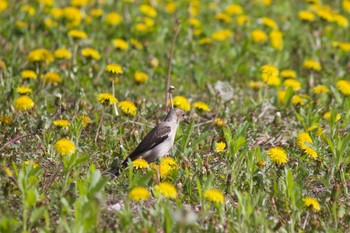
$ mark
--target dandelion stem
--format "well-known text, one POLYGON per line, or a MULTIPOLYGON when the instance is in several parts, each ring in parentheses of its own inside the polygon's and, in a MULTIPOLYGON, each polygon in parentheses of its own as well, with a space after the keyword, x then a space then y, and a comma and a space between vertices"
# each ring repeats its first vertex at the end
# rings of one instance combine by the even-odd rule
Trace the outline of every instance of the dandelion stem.
MULTIPOLYGON (((112 91, 114 97, 115 95, 115 84, 114 86, 115 81, 113 79, 112 84, 112 91)), ((119 115, 116 104, 113 105, 113 106, 116 116, 120 116, 119 115)))
POLYGON ((167 113, 169 110, 169 101, 170 95, 169 91, 171 79, 171 66, 174 50, 177 38, 180 30, 181 22, 180 20, 177 20, 177 24, 175 30, 173 31, 175 31, 172 43, 169 57, 167 74, 166 85, 166 91, 165 110, 167 113))
POLYGON ((99 135, 99 132, 103 122, 105 113, 105 108, 103 108, 101 116, 101 119, 99 123, 95 137, 95 141, 96 143, 99 135))

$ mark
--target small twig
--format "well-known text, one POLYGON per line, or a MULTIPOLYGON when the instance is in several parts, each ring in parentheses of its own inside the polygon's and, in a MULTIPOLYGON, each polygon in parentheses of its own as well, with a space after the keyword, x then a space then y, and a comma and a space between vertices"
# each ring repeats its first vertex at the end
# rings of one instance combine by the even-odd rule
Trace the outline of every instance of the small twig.
POLYGON ((307 212, 307 214, 303 223, 302 228, 304 230, 306 226, 306 224, 308 220, 309 216, 309 212, 307 212))
POLYGON ((18 136, 5 143, 0 149, 0 151, 6 147, 10 145, 23 138, 24 138, 35 135, 36 133, 37 135, 37 132, 33 132, 33 133, 26 134, 24 135, 18 136))
POLYGON ((170 94, 169 92, 171 77, 171 66, 174 50, 177 38, 180 30, 181 22, 180 20, 177 20, 177 25, 175 29, 175 32, 172 43, 169 57, 167 74, 166 87, 166 91, 165 110, 167 113, 169 110, 169 98, 170 94))

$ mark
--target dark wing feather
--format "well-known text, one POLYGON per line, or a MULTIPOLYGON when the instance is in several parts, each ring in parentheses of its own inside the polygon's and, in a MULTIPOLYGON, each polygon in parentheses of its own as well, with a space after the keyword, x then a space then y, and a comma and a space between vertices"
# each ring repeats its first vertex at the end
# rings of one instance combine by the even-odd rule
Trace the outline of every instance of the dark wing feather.
POLYGON ((171 131, 171 127, 170 126, 158 125, 148 133, 145 137, 131 154, 126 158, 122 164, 123 167, 127 164, 128 160, 129 159, 133 161, 139 157, 139 155, 149 150, 150 150, 158 145, 168 138, 171 131))

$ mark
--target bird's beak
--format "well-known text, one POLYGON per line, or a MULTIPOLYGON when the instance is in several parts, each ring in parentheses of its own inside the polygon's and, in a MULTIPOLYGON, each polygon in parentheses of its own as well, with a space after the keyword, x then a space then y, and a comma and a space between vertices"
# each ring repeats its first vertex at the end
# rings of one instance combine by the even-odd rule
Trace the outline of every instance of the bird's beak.
POLYGON ((186 124, 189 124, 190 123, 188 119, 187 118, 186 116, 183 120, 186 124))

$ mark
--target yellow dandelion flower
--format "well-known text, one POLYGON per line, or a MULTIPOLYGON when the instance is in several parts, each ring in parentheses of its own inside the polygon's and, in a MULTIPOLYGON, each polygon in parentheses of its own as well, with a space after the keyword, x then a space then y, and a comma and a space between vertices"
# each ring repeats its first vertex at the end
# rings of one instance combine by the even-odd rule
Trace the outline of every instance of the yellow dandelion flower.
POLYGON ((198 41, 199 44, 202 45, 211 44, 212 43, 212 39, 207 37, 205 38, 203 38, 198 41))
POLYGON ((343 42, 339 42, 338 44, 337 42, 337 47, 341 49, 341 50, 345 52, 349 52, 350 50, 350 43, 343 42))
POLYGON ((84 6, 88 4, 90 0, 71 0, 71 5, 73 6, 80 7, 84 6))
POLYGON ((232 4, 230 5, 225 8, 225 11, 227 14, 232 16, 233 15, 239 15, 243 13, 243 8, 238 4, 232 4))
POLYGON ((173 2, 168 2, 165 7, 165 11, 169 14, 171 14, 175 12, 177 7, 175 3, 173 2))
POLYGON ((257 166, 262 167, 260 168, 266 167, 266 161, 264 160, 260 160, 257 162, 257 166))
POLYGON ((350 13, 350 1, 348 0, 343 0, 342 3, 342 7, 344 10, 345 11, 349 13, 350 13))
POLYGON ((305 207, 309 208, 315 212, 317 212, 321 210, 320 205, 318 201, 314 198, 310 197, 307 197, 303 199, 304 205, 305 207))
POLYGON ((279 71, 278 70, 275 66, 271 65, 265 65, 263 66, 262 66, 260 70, 261 70, 261 77, 264 82, 271 86, 276 86, 280 85, 279 71))
POLYGON ((190 110, 191 106, 187 99, 183 96, 176 96, 173 100, 173 102, 174 106, 183 110, 187 112, 190 110))
POLYGON ((323 85, 319 85, 314 87, 312 88, 314 89, 312 89, 315 94, 328 93, 329 93, 329 91, 328 87, 327 87, 323 85))
POLYGON ((60 8, 53 8, 50 13, 55 19, 58 19, 62 17, 64 13, 64 10, 60 8))
POLYGON ((277 96, 277 98, 279 102, 285 102, 286 101, 285 97, 286 97, 287 92, 283 90, 279 90, 281 91, 278 91, 277 96))
POLYGON ((134 79, 138 84, 142 84, 146 82, 148 79, 148 75, 146 73, 138 71, 136 71, 134 75, 134 79))
POLYGON ((303 20, 301 21, 311 22, 315 20, 315 16, 312 12, 308 11, 299 11, 298 14, 299 19, 303 20))
POLYGON ((224 204, 224 197, 223 193, 219 190, 214 188, 213 188, 206 190, 204 193, 204 198, 205 198, 209 201, 218 204, 224 204))
POLYGON ((8 125, 12 124, 13 120, 14 119, 10 116, 4 115, 1 116, 0 114, 0 122, 4 124, 4 125, 8 125))
POLYGON ((121 39, 114 39, 113 42, 114 46, 118 49, 125 51, 128 50, 129 46, 127 42, 125 40, 121 39))
POLYGON ((298 80, 294 79, 288 79, 284 81, 283 84, 286 87, 290 87, 295 91, 297 91, 301 89, 301 84, 298 80))
POLYGON ((205 103, 203 102, 195 102, 194 104, 193 102, 193 107, 196 109, 209 112, 210 110, 209 106, 205 103))
POLYGON ((271 76, 267 81, 266 83, 270 86, 279 86, 281 82, 280 78, 277 76, 271 76))
POLYGON ((99 60, 100 59, 100 55, 98 51, 91 48, 85 48, 84 50, 83 48, 81 52, 82 56, 89 58, 92 58, 96 60, 99 60))
POLYGON ((95 8, 91 9, 89 13, 91 15, 89 16, 96 17, 101 17, 103 14, 103 10, 98 8, 95 8))
POLYGON ((292 101, 293 105, 305 105, 305 101, 301 98, 302 97, 298 95, 294 95, 292 98, 292 101))
POLYGON ((76 39, 84 39, 88 37, 88 36, 84 31, 76 30, 71 30, 68 32, 68 36, 69 36, 76 39))
POLYGON ((19 28, 24 28, 28 26, 28 24, 26 22, 19 20, 16 21, 16 26, 19 28))
POLYGON ((137 111, 137 109, 134 103, 128 100, 124 100, 126 101, 121 101, 118 105, 119 108, 126 114, 131 116, 135 116, 137 111))
POLYGON ((136 28, 134 29, 140 32, 147 32, 149 29, 147 25, 143 23, 139 23, 137 24, 136 24, 134 28, 136 28))
POLYGON ((250 19, 249 18, 247 15, 241 15, 236 18, 236 23, 241 26, 249 22, 250 19))
POLYGON ((132 189, 129 193, 129 199, 139 202, 138 201, 146 200, 150 197, 150 193, 149 192, 146 188, 142 187, 138 186, 140 187, 136 187, 132 189))
POLYGON ((106 16, 105 21, 108 25, 115 26, 121 23, 122 21, 122 16, 116 12, 112 12, 110 13, 106 16))
POLYGON ((319 71, 321 70, 321 64, 317 61, 312 59, 308 59, 304 61, 303 66, 305 68, 310 70, 319 71))
POLYGON ((272 48, 279 50, 282 50, 283 48, 283 36, 282 32, 275 30, 273 31, 269 34, 272 48))
POLYGON ((153 27, 155 23, 153 19, 148 17, 145 17, 144 20, 145 25, 149 28, 152 28, 153 27))
MULTIPOLYGON (((13 173, 11 169, 7 167, 4 169, 4 170, 7 177, 12 177, 13 175, 13 173)), ((1 0, 0 2, 0 13, 1 11, 1 0)))
POLYGON ((232 20, 232 18, 228 15, 224 13, 218 13, 215 15, 215 19, 216 19, 223 22, 230 23, 232 20))
MULTIPOLYGON (((0 59, 0 71, 6 68, 6 65, 4 61, 0 59)), ((1 1, 2 0, 0 0, 0 1, 1 1)))
POLYGON ((286 154, 285 150, 279 147, 273 147, 268 150, 268 152, 267 152, 272 162, 278 165, 283 165, 287 163, 288 161, 287 152, 286 154))
POLYGON ((32 93, 32 89, 28 87, 24 86, 19 86, 21 87, 17 87, 16 90, 19 94, 27 94, 32 93))
POLYGON ((219 127, 222 127, 226 125, 227 124, 227 120, 225 119, 220 118, 216 118, 215 121, 215 125, 219 127))
POLYGON ((157 16, 157 11, 151 6, 146 4, 142 4, 139 8, 140 12, 141 12, 146 15, 153 18, 157 16))
POLYGON ((34 71, 30 70, 23 70, 21 73, 22 78, 25 79, 36 79, 37 77, 37 75, 34 71))
POLYGON ((268 38, 267 34, 263 31, 258 29, 251 31, 251 39, 256 43, 263 43, 267 42, 268 38))
POLYGON ((336 23, 338 25, 342 27, 347 28, 349 25, 348 19, 344 16, 339 14, 335 14, 334 16, 334 20, 336 23))
POLYGON ((121 66, 118 64, 108 64, 105 69, 107 71, 113 74, 123 74, 123 70, 121 66))
POLYGON ((282 76, 280 77, 287 78, 296 78, 297 76, 296 72, 294 70, 286 69, 287 70, 282 70, 280 74, 282 76))
POLYGON ((274 30, 278 30, 278 26, 276 22, 272 19, 268 17, 262 17, 264 18, 260 18, 261 23, 266 26, 274 30))
POLYGON ((140 159, 137 159, 133 161, 132 162, 133 167, 136 169, 148 169, 149 167, 149 165, 147 161, 143 159, 139 158, 140 159))
POLYGON ((214 32, 211 36, 211 38, 217 41, 223 41, 228 40, 231 36, 232 38, 233 34, 230 30, 226 29, 225 30, 221 30, 214 32))
POLYGON ((25 4, 21 6, 20 11, 25 12, 32 16, 33 15, 35 14, 36 10, 35 8, 27 4, 25 4))
POLYGON ((4 0, 0 0, 0 13, 7 9, 8 7, 8 2, 4 0))
POLYGON ((47 72, 43 77, 42 75, 42 79, 47 82, 49 83, 56 84, 62 82, 62 78, 60 76, 57 72, 47 72))
POLYGON ((103 104, 106 105, 112 105, 117 103, 118 101, 112 94, 108 93, 102 93, 97 96, 97 100, 103 104))
POLYGON ((261 74, 263 81, 266 81, 269 77, 274 76, 279 76, 279 72, 277 68, 278 67, 276 67, 272 65, 265 65, 260 68, 261 72, 261 74))
POLYGON ((260 81, 250 81, 248 85, 249 85, 250 88, 254 90, 258 90, 264 86, 264 83, 260 81))
POLYGON ((68 139, 64 138, 62 138, 55 143, 54 148, 58 154, 60 154, 62 156, 67 156, 72 154, 75 153, 76 148, 75 147, 74 143, 68 139))
POLYGON ((75 7, 65 7, 62 13, 65 18, 69 21, 75 23, 77 25, 79 25, 82 18, 83 18, 83 14, 82 14, 81 10, 75 7))
POLYGON ((70 122, 68 120, 62 119, 57 120, 53 121, 53 124, 58 127, 60 128, 64 128, 70 125, 70 122))
POLYGON ((155 186, 154 191, 155 189, 155 193, 159 194, 164 197, 166 198, 175 199, 177 198, 177 192, 175 186, 168 182, 162 182, 155 186))
POLYGON ((141 42, 135 39, 130 39, 130 44, 137 49, 143 49, 143 46, 141 42))
POLYGON ((311 144, 312 142, 313 144, 313 141, 309 134, 310 133, 304 132, 302 133, 300 133, 297 138, 297 142, 299 146, 301 146, 306 142, 311 144))
POLYGON ((72 53, 68 50, 64 48, 58 48, 60 49, 56 49, 54 52, 54 56, 59 59, 70 59, 72 57, 72 53))
POLYGON ((199 20, 195 18, 189 18, 188 21, 189 24, 194 27, 200 27, 201 24, 199 20))
POLYGON ((317 152, 313 149, 310 147, 306 145, 303 146, 304 153, 310 157, 311 158, 316 159, 318 156, 317 152))
POLYGON ((339 80, 338 82, 337 80, 336 86, 339 91, 344 95, 346 96, 350 96, 350 81, 346 80, 339 80))
POLYGON ((225 150, 226 148, 226 143, 224 142, 218 142, 216 143, 215 144, 215 148, 216 152, 221 152, 225 150))
POLYGON ((25 165, 28 165, 32 162, 33 163, 33 167, 34 169, 38 167, 39 165, 38 164, 31 161, 28 160, 23 162, 25 165))
POLYGON ((29 62, 46 62, 44 63, 49 64, 54 61, 54 57, 52 53, 46 49, 38 49, 34 50, 29 53, 27 58, 29 62))
POLYGON ((19 98, 15 99, 14 104, 15 109, 21 111, 29 110, 33 108, 34 106, 34 102, 30 97, 26 96, 20 96, 19 98))
POLYGON ((169 157, 163 157, 159 166, 155 165, 155 167, 152 163, 154 169, 157 170, 159 169, 159 172, 161 177, 165 177, 169 175, 171 171, 178 170, 178 167, 176 162, 173 158, 169 157))
POLYGON ((80 117, 79 115, 78 120, 81 120, 82 124, 82 126, 85 128, 90 122, 91 124, 91 121, 89 117, 84 115, 81 116, 80 117))
MULTIPOLYGON (((323 118, 327 119, 328 121, 331 117, 331 112, 329 111, 327 112, 323 115, 323 118)), ((341 119, 341 115, 338 113, 337 112, 335 120, 336 122, 340 120, 341 119)))
POLYGON ((169 157, 162 157, 161 162, 161 164, 165 164, 170 166, 172 167, 176 167, 177 165, 177 163, 173 158, 169 157))
POLYGON ((55 21, 49 18, 45 18, 47 19, 44 19, 44 25, 48 28, 53 28, 58 26, 58 23, 55 21))
POLYGON ((303 150, 305 154, 314 159, 316 159, 318 156, 317 152, 308 145, 305 143, 312 144, 313 144, 313 141, 308 132, 302 132, 304 133, 300 133, 297 138, 297 145, 303 150))

